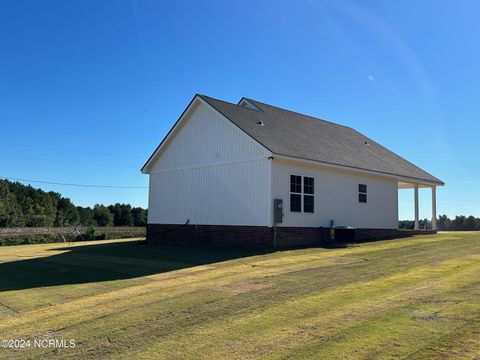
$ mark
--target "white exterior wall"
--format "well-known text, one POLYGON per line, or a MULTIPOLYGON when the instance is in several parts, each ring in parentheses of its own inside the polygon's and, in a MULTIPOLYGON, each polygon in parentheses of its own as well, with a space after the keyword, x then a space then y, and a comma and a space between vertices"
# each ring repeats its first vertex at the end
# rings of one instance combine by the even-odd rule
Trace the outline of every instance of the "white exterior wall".
POLYGON ((307 227, 330 226, 330 219, 334 220, 336 226, 350 226, 358 228, 398 229, 398 197, 397 180, 389 178, 371 175, 367 175, 286 160, 274 159, 272 163, 272 201, 276 198, 283 199, 284 209, 283 223, 278 226, 292 226, 307 227), (290 175, 298 175, 314 177, 314 213, 303 213, 290 212, 290 175), (367 204, 358 202, 358 184, 367 184, 367 204))
POLYGON ((189 219, 191 224, 251 225, 266 226, 271 225, 271 161, 267 158, 272 154, 251 139, 233 124, 199 99, 173 136, 169 143, 165 143, 150 170, 149 202, 148 223, 157 224, 183 224, 189 219))

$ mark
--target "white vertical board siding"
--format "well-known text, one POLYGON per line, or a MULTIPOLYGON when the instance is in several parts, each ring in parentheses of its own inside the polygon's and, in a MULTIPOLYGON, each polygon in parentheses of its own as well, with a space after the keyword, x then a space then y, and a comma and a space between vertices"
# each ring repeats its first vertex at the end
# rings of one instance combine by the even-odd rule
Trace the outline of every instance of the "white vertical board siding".
POLYGON ((149 201, 148 222, 152 224, 182 224, 189 220, 191 224, 224 225, 251 225, 266 226, 270 225, 271 211, 270 207, 271 193, 271 161, 267 159, 270 154, 227 120, 203 103, 199 103, 170 143, 155 161, 150 172, 149 201))
POLYGON ((313 165, 275 159, 272 163, 272 197, 283 199, 284 203, 284 217, 282 226, 303 226, 308 227, 329 226, 332 218, 336 226, 350 226, 358 228, 394 229, 398 228, 398 196, 397 181, 393 179, 360 174, 313 165), (303 213, 290 212, 290 174, 314 177, 314 187, 315 195, 314 213, 303 213), (367 204, 358 202, 358 184, 367 184, 367 204))
POLYGON ((175 135, 158 157, 149 172, 153 173, 170 169, 184 168, 226 163, 263 158, 267 157, 272 154, 267 153, 262 146, 257 143, 227 119, 203 102, 199 102, 193 105, 192 113, 185 119, 175 135))
POLYGON ((188 169, 159 173, 151 175, 149 223, 184 224, 189 218, 191 224, 224 225, 249 225, 268 226, 270 217, 269 206, 270 195, 267 191, 270 177, 270 161, 266 159, 228 165, 188 169))

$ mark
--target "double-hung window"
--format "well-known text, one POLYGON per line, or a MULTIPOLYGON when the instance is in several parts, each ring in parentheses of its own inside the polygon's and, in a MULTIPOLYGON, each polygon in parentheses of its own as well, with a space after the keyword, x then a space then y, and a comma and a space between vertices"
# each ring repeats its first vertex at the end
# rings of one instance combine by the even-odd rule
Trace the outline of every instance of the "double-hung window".
POLYGON ((303 211, 306 213, 313 213, 314 211, 314 178, 310 177, 303 177, 303 188, 304 192, 303 199, 303 211))
POLYGON ((290 178, 290 211, 293 212, 301 212, 302 204, 301 197, 302 199, 302 176, 295 175, 291 175, 290 178))
POLYGON ((297 175, 290 175, 290 211, 295 212, 314 213, 314 178, 310 177, 303 176, 297 175))
POLYGON ((361 203, 367 203, 367 185, 365 184, 359 184, 358 187, 358 201, 361 203))

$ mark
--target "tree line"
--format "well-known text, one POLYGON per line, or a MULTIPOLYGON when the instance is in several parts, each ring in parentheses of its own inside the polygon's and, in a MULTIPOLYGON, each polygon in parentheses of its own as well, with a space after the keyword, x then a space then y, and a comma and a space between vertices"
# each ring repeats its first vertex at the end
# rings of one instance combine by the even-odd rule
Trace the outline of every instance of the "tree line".
MULTIPOLYGON (((480 219, 473 216, 467 216, 469 217, 463 215, 457 216, 453 219, 451 219, 446 215, 440 215, 437 220, 437 229, 440 231, 480 231, 480 219)), ((403 220, 399 222, 399 229, 414 229, 414 220, 403 220)), ((426 219, 419 220, 419 225, 420 229, 431 229, 431 221, 426 219)))
POLYGON ((93 208, 76 206, 68 199, 55 192, 46 192, 40 189, 33 188, 32 186, 6 180, 0 180, 0 227, 48 227, 81 226, 146 226, 147 210, 139 207, 133 207, 129 204, 117 204, 106 206, 97 203, 93 208))
MULTIPOLYGON (((107 206, 98 204, 93 207, 86 207, 76 206, 68 199, 55 192, 46 192, 40 189, 33 188, 32 186, 0 179, 0 227, 46 227, 83 226, 145 226, 147 219, 147 210, 139 207, 133 207, 129 204, 116 204, 107 206)), ((461 215, 451 219, 446 215, 441 215, 437 220, 437 228, 441 231, 469 231, 480 230, 480 218, 461 215)), ((399 223, 399 229, 414 229, 414 221, 402 219, 399 223)), ((431 229, 431 221, 426 219, 420 219, 420 229, 431 229)))

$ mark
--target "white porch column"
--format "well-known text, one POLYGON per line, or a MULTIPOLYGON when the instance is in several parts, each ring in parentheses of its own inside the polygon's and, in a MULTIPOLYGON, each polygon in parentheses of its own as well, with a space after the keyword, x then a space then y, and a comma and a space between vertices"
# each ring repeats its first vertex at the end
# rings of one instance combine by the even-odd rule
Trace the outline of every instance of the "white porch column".
POLYGON ((432 186, 431 188, 432 192, 432 230, 437 230, 437 223, 436 204, 436 186, 432 186))
POLYGON ((415 184, 414 187, 414 220, 415 220, 414 224, 414 228, 415 230, 419 230, 419 208, 418 189, 418 184, 415 184))

